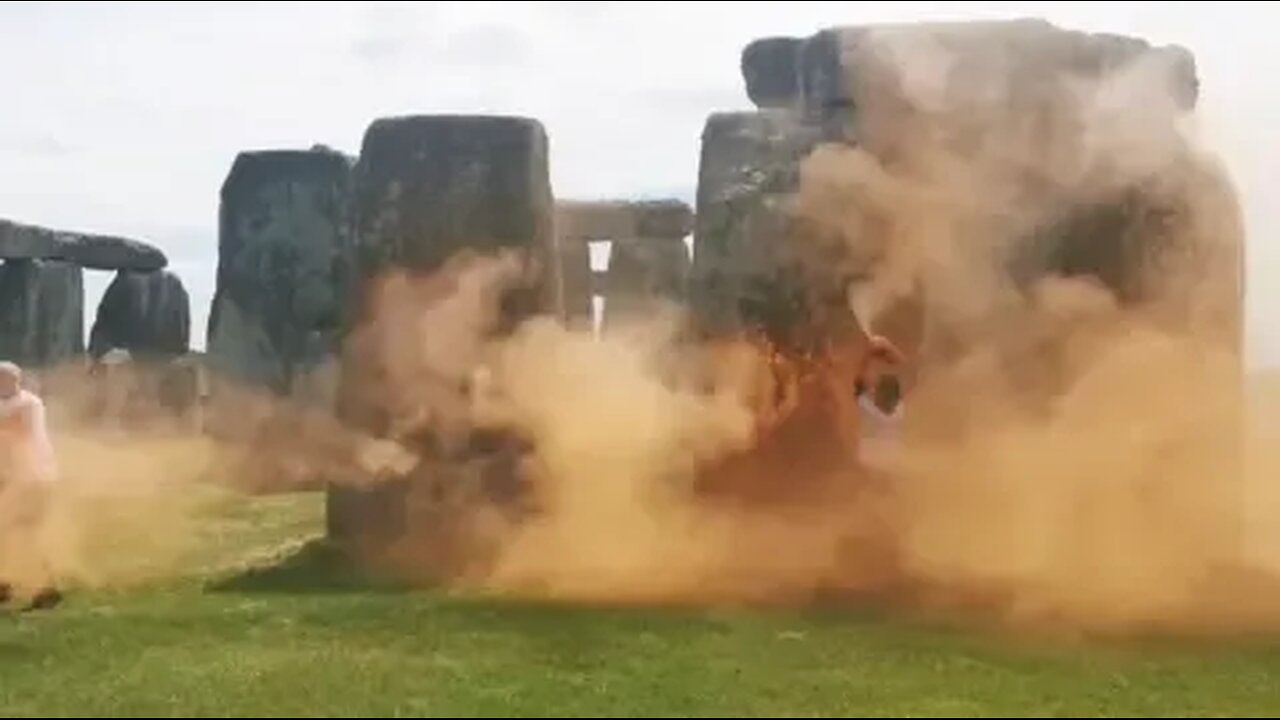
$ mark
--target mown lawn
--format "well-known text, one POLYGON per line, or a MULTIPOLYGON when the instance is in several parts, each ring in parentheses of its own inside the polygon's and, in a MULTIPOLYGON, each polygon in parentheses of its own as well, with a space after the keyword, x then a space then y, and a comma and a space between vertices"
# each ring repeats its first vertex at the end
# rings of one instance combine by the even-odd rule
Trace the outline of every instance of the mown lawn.
POLYGON ((0 714, 7 716, 501 716, 1111 715, 1274 715, 1280 712, 1280 643, 1163 643, 1144 647, 1033 643, 914 625, 853 611, 592 609, 452 597, 436 592, 404 592, 360 583, 336 567, 320 544, 305 542, 319 533, 320 498, 296 496, 221 505, 202 540, 204 574, 116 591, 79 592, 53 613, 0 615, 0 714))

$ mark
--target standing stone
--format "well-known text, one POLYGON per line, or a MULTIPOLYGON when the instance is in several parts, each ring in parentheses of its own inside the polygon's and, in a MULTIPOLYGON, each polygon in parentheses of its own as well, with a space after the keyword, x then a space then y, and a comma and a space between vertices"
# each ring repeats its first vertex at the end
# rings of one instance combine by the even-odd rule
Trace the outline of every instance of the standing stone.
POLYGON ((334 354, 349 286, 350 242, 348 203, 350 164, 344 155, 319 148, 311 151, 272 151, 240 153, 221 190, 217 284, 208 325, 207 355, 211 369, 251 386, 267 388, 279 394, 291 393, 296 375, 307 370, 316 355, 334 354))
POLYGON ((34 367, 50 366, 78 355, 84 351, 83 325, 84 303, 83 271, 80 267, 66 262, 49 260, 9 260, 0 264, 0 358, 34 367))
POLYGON ((749 98, 758 108, 787 108, 795 106, 800 96, 798 67, 800 39, 788 37, 772 37, 755 40, 744 48, 741 58, 741 69, 749 98))
MULTIPOLYGON (((828 137, 856 138, 861 144, 870 140, 869 135, 900 132, 899 113, 964 101, 976 107, 988 102, 1015 117, 1037 112, 1031 106, 1043 103, 1064 80, 1079 86, 1125 69, 1140 60, 1160 62, 1160 77, 1152 74, 1151 82, 1165 84, 1169 97, 1184 110, 1195 106, 1199 86, 1193 55, 1180 46, 1155 47, 1142 39, 1118 35, 1064 30, 1040 18, 980 22, 951 22, 872 25, 826 28, 800 41, 797 53, 799 102, 807 121, 825 127, 828 137)), ((1078 105, 1079 99, 1068 91, 1062 109, 1078 105)), ((941 120, 953 127, 961 118, 953 115, 941 120)))
POLYGON ((146 357, 169 358, 183 355, 188 351, 190 335, 190 307, 189 296, 179 277, 168 271, 146 272, 120 271, 106 290, 99 305, 89 341, 89 353, 94 359, 115 348, 128 350, 133 357, 141 359, 146 357))
POLYGON ((852 72, 846 59, 859 35, 858 28, 827 28, 801 41, 797 52, 798 74, 798 93, 809 121, 822 121, 834 115, 851 114, 855 108, 852 72))
POLYGON ((798 186, 800 163, 817 142, 817 132, 788 112, 778 110, 741 113, 720 113, 710 116, 702 136, 693 260, 689 296, 694 314, 706 332, 731 334, 750 326, 763 328, 780 338, 795 326, 804 302, 800 286, 787 276, 789 224, 785 204, 798 186))
POLYGON ((465 248, 484 253, 510 248, 535 249, 543 262, 552 244, 552 197, 547 175, 547 139, 540 122, 519 118, 479 116, 415 116, 374 121, 366 133, 357 170, 355 205, 361 277, 366 277, 389 266, 428 271, 440 268, 452 255, 465 248))
POLYGON ((590 247, 587 241, 574 241, 560 238, 558 249, 562 294, 560 316, 569 327, 582 328, 590 328, 594 314, 593 309, 593 300, 594 294, 593 271, 590 260, 590 247))
POLYGON ((603 325, 606 329, 630 318, 640 318, 650 315, 655 303, 664 301, 678 303, 684 301, 690 261, 687 247, 682 239, 635 238, 613 241, 608 268, 603 325))
MULTIPOLYGON (((344 347, 338 406, 343 420, 376 436, 389 435, 396 420, 394 404, 406 389, 387 386, 389 367, 405 359, 390 357, 377 332, 364 332, 384 318, 372 317, 374 294, 387 273, 405 271, 418 278, 428 276, 464 250, 485 255, 505 250, 519 250, 537 272, 502 295, 502 325, 508 328, 532 312, 553 308, 562 294, 559 286, 546 135, 541 123, 527 118, 485 116, 416 116, 376 120, 365 133, 355 181, 354 204, 358 265, 356 313, 344 347)), ((415 509, 440 505, 434 498, 450 496, 456 486, 435 475, 434 488, 429 470, 421 469, 406 479, 382 483, 370 491, 331 485, 328 507, 329 535, 360 545, 389 543, 412 527, 447 524, 446 513, 415 509)), ((440 452, 439 438, 418 437, 418 450, 428 455, 440 452)), ((451 540, 434 534, 427 547, 448 546, 451 540)), ((476 456, 464 454, 448 462, 467 462, 476 456)), ((404 299, 415 297, 411 288, 404 299)))

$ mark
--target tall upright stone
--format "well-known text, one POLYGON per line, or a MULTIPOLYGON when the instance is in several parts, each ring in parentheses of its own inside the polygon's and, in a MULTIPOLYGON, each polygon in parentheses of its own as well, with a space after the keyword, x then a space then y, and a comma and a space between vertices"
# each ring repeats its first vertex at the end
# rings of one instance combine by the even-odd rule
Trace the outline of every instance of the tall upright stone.
POLYGON ((77 265, 61 261, 37 260, 7 260, 0 264, 0 358, 34 367, 50 366, 74 357, 84 351, 83 325, 84 301, 83 269, 77 265))
POLYGON ((694 253, 689 291, 690 304, 701 327, 712 333, 734 333, 750 327, 762 327, 779 336, 785 336, 795 324, 804 302, 801 288, 789 274, 787 201, 798 187, 800 163, 818 141, 818 131, 786 110, 712 114, 703 131, 698 183, 694 253))
POLYGON ((290 394, 297 377, 336 351, 349 286, 351 255, 349 216, 350 163, 346 156, 324 148, 307 151, 284 150, 240 153, 221 189, 217 284, 208 324, 207 357, 213 371, 251 386, 269 389, 279 394, 290 394))
MULTIPOLYGON (((1141 79, 1143 142, 1154 148, 1175 135, 1157 114, 1172 116, 1194 106, 1198 90, 1194 59, 1181 47, 1155 47, 1136 37, 1066 31, 1037 18, 1006 21, 895 24, 825 28, 803 39, 763 38, 746 45, 741 58, 747 94, 764 113, 713 116, 704 132, 694 274, 695 306, 714 329, 764 325, 775 340, 799 324, 801 306, 837 308, 843 277, 871 274, 877 238, 845 238, 846 257, 831 257, 825 265, 839 272, 824 272, 808 257, 810 277, 784 280, 776 272, 802 263, 780 256, 796 248, 795 233, 825 232, 782 210, 805 153, 820 143, 850 143, 889 167, 904 167, 920 155, 942 151, 958 163, 1001 164, 984 155, 992 146, 1021 161, 1002 163, 1010 176, 1002 180, 1031 199, 1021 203, 1029 209, 1084 204, 1079 213, 1094 216, 1084 225, 1110 225, 1102 236, 1083 228, 1096 242, 1072 243, 1071 258, 1041 242, 1042 258, 1017 258, 1018 272, 1040 273, 1046 264, 1087 265, 1110 281, 1128 273, 1113 237, 1130 220, 1119 210, 1129 189, 1114 192, 1103 182, 1068 193, 1044 178, 1051 169, 1082 161, 1080 97, 1093 83, 1141 79), (801 298, 820 283, 823 299, 801 298), (1034 132, 1027 132, 1028 117, 1037 118, 1034 132)), ((829 245, 821 238, 808 249, 829 245)))
POLYGON ((807 120, 821 122, 833 116, 853 113, 856 109, 851 65, 847 60, 860 34, 861 28, 826 28, 804 39, 797 48, 797 92, 807 120))
POLYGON ((590 255, 590 246, 588 242, 567 242, 560 238, 558 249, 562 293, 559 315, 569 327, 582 328, 590 328, 592 324, 595 291, 594 276, 590 255))
POLYGON ((553 247, 553 206, 547 171, 547 138, 540 122, 521 118, 489 116, 412 116, 374 121, 364 137, 355 186, 355 216, 360 278, 376 275, 382 268, 397 267, 426 272, 440 268, 451 256, 464 249, 487 253, 513 248, 534 251, 539 261, 549 261, 548 251, 553 247))
MULTIPOLYGON (((1138 37, 1064 30, 1040 18, 991 21, 919 23, 827 27, 801 40, 796 51, 798 105, 807 121, 823 128, 827 137, 877 144, 882 135, 912 135, 916 130, 903 131, 902 115, 927 107, 937 121, 955 128, 966 120, 958 113, 936 112, 946 106, 966 105, 970 116, 981 104, 993 102, 1011 117, 1066 110, 1078 104, 1081 87, 1142 60, 1159 57, 1170 69, 1153 82, 1167 83, 1168 94, 1182 109, 1194 108, 1199 88, 1193 56, 1180 46, 1154 46, 1138 37), (1067 97, 1059 108, 1047 109, 1044 102, 1064 90, 1067 97), (918 96, 906 101, 902 93, 914 93, 918 96)), ((773 59, 760 49, 775 39, 763 39, 749 45, 757 67, 773 59)), ((978 114, 979 124, 991 117, 978 114)), ((748 93, 754 91, 748 74, 748 93)))
MULTIPOLYGON (((398 422, 396 404, 408 389, 389 386, 395 376, 391 367, 402 360, 385 346, 386 335, 369 329, 402 321, 378 315, 375 297, 383 279, 401 272, 413 278, 427 278, 464 252, 482 255, 514 250, 531 273, 501 293, 499 333, 535 311, 554 309, 562 300, 562 275, 557 268, 546 133, 538 121, 517 117, 445 115, 390 118, 375 121, 366 131, 355 176, 354 207, 358 264, 354 316, 344 344, 339 394, 339 412, 345 421, 377 437, 392 435, 398 422)), ((423 522, 448 524, 450 514, 410 509, 434 504, 456 485, 441 477, 441 463, 451 467, 488 454, 467 443, 460 457, 443 448, 441 438, 429 430, 416 436, 416 449, 433 459, 437 472, 433 480, 424 466, 400 481, 386 482, 368 490, 331 485, 328 507, 329 533, 345 542, 360 545, 389 543, 423 522)), ((441 533, 425 546, 438 549, 450 543, 441 533)), ((446 377, 440 392, 452 394, 458 385, 446 377)), ((400 302, 416 302, 410 288, 400 302)), ((402 322, 411 322, 417 314, 410 309, 402 322)))
POLYGON ((143 272, 119 271, 107 288, 99 304, 89 340, 89 354, 96 359, 113 349, 127 350, 135 358, 167 359, 186 354, 190 343, 190 305, 189 296, 180 278, 169 271, 143 272))

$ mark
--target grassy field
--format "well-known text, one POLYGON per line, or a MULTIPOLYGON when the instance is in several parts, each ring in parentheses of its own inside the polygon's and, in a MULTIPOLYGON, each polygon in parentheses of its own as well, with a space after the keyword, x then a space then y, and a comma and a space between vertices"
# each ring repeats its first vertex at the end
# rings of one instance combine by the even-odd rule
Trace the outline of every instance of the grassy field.
POLYGON ((593 716, 1058 715, 1273 715, 1280 712, 1280 643, 1224 644, 1163 643, 1160 647, 1071 647, 1002 641, 954 630, 929 629, 849 611, 677 610, 655 611, 590 609, 460 598, 362 585, 335 568, 320 544, 306 542, 319 532, 320 500, 299 496, 226 504, 211 518, 200 548, 206 573, 123 591, 81 592, 52 613, 0 615, 0 713, 6 716, 403 716, 593 716))

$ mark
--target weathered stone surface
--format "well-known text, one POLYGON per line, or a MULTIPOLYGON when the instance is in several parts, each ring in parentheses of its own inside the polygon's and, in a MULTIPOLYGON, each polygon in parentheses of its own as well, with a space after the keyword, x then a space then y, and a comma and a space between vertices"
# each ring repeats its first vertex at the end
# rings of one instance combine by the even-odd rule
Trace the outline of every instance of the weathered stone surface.
POLYGON ((800 96, 798 64, 801 39, 788 37, 770 37, 752 41, 743 50, 740 63, 748 97, 758 108, 786 108, 795 106, 800 96))
POLYGON ((80 354, 84 349, 83 329, 84 297, 83 271, 80 267, 66 262, 49 260, 8 260, 0 264, 0 358, 35 367, 52 365, 80 354))
POLYGON ((798 185, 800 163, 818 140, 817 130, 804 125, 788 111, 774 111, 712 114, 703 132, 697 201, 697 221, 689 296, 697 321, 711 332, 733 332, 748 324, 784 328, 792 319, 787 310, 797 301, 795 290, 782 283, 788 225, 784 204, 798 185))
POLYGON ((560 316, 570 327, 590 327, 593 317, 593 296, 595 292, 593 273, 590 262, 590 248, 586 242, 562 242, 558 249, 562 294, 560 316))
MULTIPOLYGON (((981 272, 1006 260, 1015 282, 1035 287, 1046 273, 1099 278, 1126 305, 1152 296, 1136 269, 1161 254, 1152 238, 1137 231, 1140 216, 1153 214, 1140 185, 1167 186, 1181 172, 1172 168, 1183 144, 1178 120, 1195 105, 1198 88, 1194 58, 1179 47, 1157 48, 1138 38, 1067 31, 1038 20, 1006 22, 921 24, 828 29, 809 38, 800 52, 805 120, 823 128, 823 138, 851 141, 892 169, 948 164, 983 180, 975 206, 946 220, 951 236, 1008 237, 989 257, 972 258, 966 271, 981 272), (1147 159, 1135 161, 1137 145, 1154 150, 1147 159)), ((981 342, 969 328, 974 322, 963 302, 947 301, 945 287, 964 282, 957 262, 951 278, 931 277, 921 285, 928 300, 903 304, 896 312, 898 327, 917 324, 913 316, 926 315, 926 330, 898 334, 910 338, 926 337, 935 360, 945 362, 981 342)), ((848 215, 859 217, 863 239, 872 247, 888 236, 876 229, 897 219, 850 194, 848 215)), ((853 259, 856 249, 832 265, 854 264, 884 254, 882 244, 853 259)))
POLYGON ((63 245, 62 234, 56 231, 0 219, 0 259, 48 259, 57 257, 63 245))
POLYGON ((1078 80, 1096 80, 1142 59, 1163 63, 1157 77, 1163 77, 1178 106, 1185 110, 1193 108, 1198 96, 1198 81, 1194 58, 1186 49, 1178 46, 1155 47, 1135 37, 1064 30, 1038 18, 1006 21, 893 24, 826 28, 803 40, 798 51, 798 80, 800 100, 808 119, 830 125, 842 119, 850 122, 862 108, 880 107, 894 95, 905 91, 899 77, 908 73, 911 93, 932 92, 937 96, 923 101, 935 103, 952 96, 1011 98, 1017 101, 1039 97, 1047 85, 1068 77, 1078 80))
POLYGON ((656 238, 684 238, 693 230, 693 212, 684 201, 672 199, 636 201, 560 201, 556 207, 556 233, 562 242, 623 239, 643 237, 656 238))
POLYGON ((798 95, 809 119, 821 119, 833 114, 854 112, 854 91, 851 75, 854 71, 846 60, 847 47, 857 38, 857 29, 828 28, 820 31, 802 41, 797 51, 798 95))
POLYGON ((108 270, 129 270, 142 272, 160 270, 167 266, 168 260, 162 251, 140 241, 110 236, 73 234, 61 253, 60 258, 91 269, 108 270))
MULTIPOLYGON (((672 199, 634 201, 595 201, 573 200, 559 201, 556 206, 555 230, 558 240, 565 310, 563 314, 569 322, 578 324, 593 317, 592 295, 604 293, 604 283, 595 277, 591 270, 588 243, 592 241, 614 241, 614 248, 619 247, 618 243, 642 238, 674 247, 672 241, 679 242, 693 230, 693 212, 684 201, 672 199)), ((638 257, 649 258, 651 253, 640 251, 638 257)), ((628 260, 624 258, 620 267, 625 267, 628 260)), ((616 305, 620 306, 626 301, 620 300, 616 305)))
POLYGON ((348 295, 352 255, 349 215, 350 164, 345 156, 331 151, 282 151, 243 152, 237 157, 221 191, 217 285, 208 324, 207 355, 211 370, 248 384, 287 395, 292 389, 296 375, 335 352, 348 295))
MULTIPOLYGON (((1086 154, 1080 131, 1081 101, 1094 88, 1120 96, 1142 92, 1141 111, 1150 114, 1151 143, 1174 142, 1174 118, 1196 102, 1195 60, 1180 48, 1154 48, 1138 38, 1065 31, 1039 19, 1006 21, 861 26, 827 28, 803 40, 797 53, 800 111, 793 119, 783 113, 740 116, 733 127, 726 116, 713 117, 704 136, 693 290, 695 309, 714 327, 728 329, 747 324, 766 327, 775 340, 802 323, 797 313, 835 306, 842 280, 863 258, 831 258, 832 272, 815 273, 814 257, 806 258, 808 277, 799 277, 800 259, 778 257, 777 250, 799 245, 786 239, 809 230, 780 210, 801 161, 793 152, 824 142, 852 143, 886 163, 905 162, 920 154, 923 143, 936 141, 945 153, 974 153, 973 162, 982 162, 982 149, 1003 141, 1005 155, 1023 160, 1003 164, 1009 183, 1048 206, 1063 204, 1053 183, 1042 182, 1050 164, 1086 154), (1035 133, 1025 131, 1028 117, 1038 118, 1035 133)), ((1113 199, 1101 188, 1096 201, 1103 207, 1113 199)), ((764 56, 765 42, 752 50, 764 56)))
MULTIPOLYGON (((343 421, 378 438, 391 435, 400 418, 394 405, 406 394, 388 370, 398 362, 377 328, 391 320, 376 315, 375 292, 390 272, 405 271, 421 278, 441 269, 464 250, 484 255, 512 250, 529 262, 523 281, 501 291, 499 332, 534 312, 553 309, 563 301, 545 131, 538 121, 517 117, 415 116, 377 120, 366 132, 356 173, 354 206, 358 256, 358 309, 344 345, 338 407, 343 421)), ((414 527, 431 526, 444 514, 417 506, 419 497, 435 508, 467 483, 454 483, 424 462, 406 479, 386 481, 371 489, 331 485, 327 517, 330 535, 354 547, 393 542, 414 527)), ((432 426, 413 435, 414 450, 449 467, 493 454, 463 442, 463 450, 450 450, 438 427, 432 426)), ((449 372, 430 386, 447 405, 464 388, 449 372)), ((417 289, 409 283, 399 301, 411 303, 417 289)), ((433 535, 432 548, 447 546, 449 539, 433 535)))
POLYGON ((180 278, 168 271, 144 272, 120 271, 106 290, 100 302, 89 340, 89 354, 96 358, 113 349, 125 349, 138 358, 179 356, 188 352, 190 337, 190 303, 188 294, 180 278))
POLYGON ((355 207, 358 245, 362 276, 374 275, 380 268, 394 266, 427 271, 439 268, 463 247, 483 253, 512 248, 525 248, 535 252, 542 263, 550 260, 553 239, 551 190, 546 175, 548 153, 546 133, 539 122, 525 118, 487 116, 414 116, 376 120, 366 132, 357 169, 355 207))
POLYGON ((167 266, 167 259, 162 251, 141 241, 112 236, 61 231, 0 219, 0 259, 47 259, 68 261, 90 269, 149 271, 162 269, 167 266))
POLYGON ((685 299, 690 261, 688 249, 682 239, 635 238, 628 240, 613 240, 607 275, 603 325, 606 329, 635 318, 650 314, 655 302, 681 302, 685 299))

